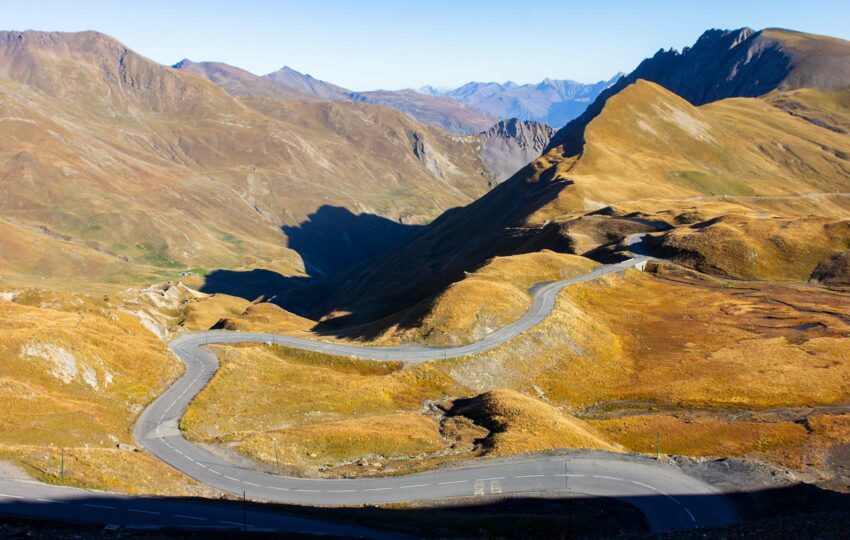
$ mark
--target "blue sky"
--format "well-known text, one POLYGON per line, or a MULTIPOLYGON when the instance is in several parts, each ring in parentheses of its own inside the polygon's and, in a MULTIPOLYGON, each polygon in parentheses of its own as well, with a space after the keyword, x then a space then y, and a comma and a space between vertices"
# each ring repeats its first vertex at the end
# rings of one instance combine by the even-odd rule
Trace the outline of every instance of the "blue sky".
POLYGON ((619 71, 629 71, 643 58, 662 48, 690 45, 706 28, 784 27, 850 39, 850 1, 818 0, 656 1, 507 1, 499 0, 337 1, 323 0, 275 1, 108 1, 2 0, 0 4, 0 27, 11 30, 32 29, 70 31, 93 29, 112 35, 131 48, 159 62, 170 64, 182 59, 223 61, 262 75, 285 65, 355 90, 409 88, 423 85, 456 86, 471 80, 535 82, 545 78, 569 78, 585 82, 605 79, 619 71))

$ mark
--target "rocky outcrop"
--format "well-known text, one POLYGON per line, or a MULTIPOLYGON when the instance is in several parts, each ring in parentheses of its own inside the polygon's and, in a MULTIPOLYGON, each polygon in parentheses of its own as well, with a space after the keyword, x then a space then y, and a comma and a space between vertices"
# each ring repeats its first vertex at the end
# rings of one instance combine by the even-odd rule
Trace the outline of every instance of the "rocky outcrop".
POLYGON ((548 144, 555 131, 552 127, 539 122, 525 121, 514 118, 499 122, 480 134, 481 144, 480 155, 482 162, 492 178, 491 183, 499 183, 505 180, 528 163, 538 157, 548 144))
POLYGON ((410 135, 412 143, 413 154, 422 164, 438 178, 442 178, 442 173, 440 165, 435 155, 427 141, 419 132, 412 132, 410 135))

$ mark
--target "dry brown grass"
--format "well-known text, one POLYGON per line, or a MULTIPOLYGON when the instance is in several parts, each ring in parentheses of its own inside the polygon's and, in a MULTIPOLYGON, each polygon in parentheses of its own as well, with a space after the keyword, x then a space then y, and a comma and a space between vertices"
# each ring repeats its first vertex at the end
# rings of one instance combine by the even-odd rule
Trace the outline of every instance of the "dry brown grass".
POLYGON ((170 467, 144 453, 117 450, 117 443, 133 445, 132 427, 140 412, 180 374, 181 365, 168 351, 165 344, 135 318, 123 312, 125 304, 108 299, 100 299, 61 292, 29 289, 9 292, 0 303, 0 410, 0 455, 24 466, 30 474, 43 481, 59 483, 59 452, 64 447, 66 456, 65 484, 135 493, 193 495, 210 493, 170 467))
POLYGON ((0 404, 0 444, 47 444, 112 446, 117 442, 132 443, 131 427, 138 413, 180 374, 181 366, 170 354, 165 345, 135 319, 101 300, 55 292, 24 291, 13 301, 0 301, 0 404))
POLYGON ((189 303, 185 307, 185 314, 182 326, 191 331, 199 331, 208 330, 220 320, 236 318, 242 315, 251 304, 248 300, 224 294, 214 294, 189 303))
POLYGON ((787 219, 774 217, 759 217, 731 214, 687 227, 680 227, 654 238, 651 244, 666 258, 704 272, 741 279, 794 280, 808 280, 819 263, 830 259, 836 252, 850 248, 850 220, 837 221, 827 218, 812 217, 787 219))
POLYGON ((390 454, 392 448, 402 448, 406 436, 418 453, 433 450, 438 435, 424 419, 413 421, 410 414, 420 410, 424 401, 441 399, 446 395, 462 394, 465 390, 430 364, 400 370, 392 366, 376 366, 374 362, 342 359, 310 353, 308 358, 302 353, 277 348, 273 351, 263 347, 221 347, 222 366, 207 388, 191 404, 182 424, 190 437, 202 441, 238 441, 247 445, 246 452, 265 461, 270 455, 265 447, 273 434, 287 443, 293 463, 339 462, 351 459, 359 452, 390 454), (386 451, 380 451, 379 436, 372 444, 362 436, 369 427, 379 427, 381 420, 391 419, 400 430, 383 435, 386 451), (341 434, 320 444, 320 439, 335 431, 341 434))
POLYGON ((185 316, 181 326, 191 331, 206 330, 225 320, 228 329, 241 331, 286 334, 294 334, 307 332, 314 326, 315 322, 288 312, 276 305, 266 302, 254 303, 241 298, 222 294, 213 294, 188 303, 185 307, 185 316))
POLYGON ((807 439, 806 429, 801 425, 790 422, 778 422, 774 423, 741 421, 730 422, 704 415, 682 417, 663 415, 642 415, 619 418, 587 421, 608 438, 633 451, 654 454, 656 450, 656 441, 660 441, 660 454, 700 456, 746 457, 761 459, 792 467, 800 467, 802 463, 802 451, 807 439))
MULTIPOLYGON (((538 161, 556 175, 575 182, 529 219, 533 224, 560 217, 570 212, 613 204, 632 204, 641 200, 678 199, 709 196, 776 196, 799 195, 815 192, 850 192, 850 169, 845 158, 850 154, 850 143, 845 135, 793 115, 771 103, 771 99, 735 98, 695 107, 683 99, 655 84, 641 80, 625 89, 608 101, 603 112, 588 125, 585 132, 586 143, 581 157, 563 157, 557 148, 538 161)), ((816 116, 830 115, 833 123, 849 122, 850 112, 845 106, 846 94, 821 92, 805 100, 816 116)), ((643 209, 652 212, 660 207, 649 201, 643 209)))
MULTIPOLYGON (((408 458, 438 453, 447 449, 447 444, 441 435, 439 422, 416 412, 408 412, 373 416, 299 426, 266 432, 237 433, 232 438, 239 443, 239 452, 269 465, 275 464, 278 456, 284 464, 301 468, 310 468, 322 465, 336 467, 345 463, 375 456, 385 459, 408 458), (275 456, 275 444, 278 452, 275 456)), ((223 443, 230 439, 224 438, 223 443)))
POLYGON ((430 299, 411 309, 412 315, 405 316, 401 323, 387 332, 378 343, 395 343, 401 341, 418 341, 434 345, 467 343, 480 340, 489 333, 521 317, 527 311, 532 299, 527 290, 535 283, 560 280, 588 273, 597 265, 592 260, 578 256, 545 251, 495 258, 478 270, 469 274, 466 278, 451 285, 435 298, 430 299))
POLYGON ((512 390, 498 389, 456 403, 451 413, 471 418, 476 424, 486 427, 491 432, 484 442, 488 454, 497 455, 506 455, 559 448, 616 450, 595 429, 578 419, 564 413, 550 405, 512 390))
POLYGON ((29 475, 36 479, 47 483, 94 489, 101 489, 133 494, 183 496, 217 496, 216 492, 185 476, 175 469, 149 454, 108 448, 64 447, 64 481, 61 474, 61 449, 54 446, 38 446, 0 445, 0 457, 9 459, 22 466, 29 475))
POLYGON ((809 287, 767 285, 739 287, 662 279, 632 270, 621 276, 613 276, 567 288, 561 295, 551 316, 536 328, 499 349, 444 365, 446 372, 475 391, 506 387, 544 395, 553 402, 581 409, 596 402, 627 399, 648 400, 690 406, 762 408, 789 405, 827 404, 845 401, 850 394, 850 358, 847 335, 847 295, 809 287))

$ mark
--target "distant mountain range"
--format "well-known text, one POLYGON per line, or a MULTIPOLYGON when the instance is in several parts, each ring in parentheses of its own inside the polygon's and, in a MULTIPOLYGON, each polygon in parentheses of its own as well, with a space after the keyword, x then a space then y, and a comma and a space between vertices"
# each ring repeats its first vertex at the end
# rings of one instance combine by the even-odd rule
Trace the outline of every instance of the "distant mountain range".
POLYGON ((556 128, 560 127, 581 114, 596 98, 601 92, 615 83, 623 74, 619 73, 609 80, 588 84, 567 80, 545 79, 540 83, 519 85, 510 81, 501 84, 493 82, 471 82, 455 89, 443 90, 430 86, 422 87, 417 91, 425 95, 447 97, 474 108, 484 111, 502 119, 515 118, 545 123, 556 128))
POLYGON ((581 114, 598 95, 617 81, 619 74, 610 80, 587 84, 566 80, 546 79, 540 83, 519 85, 509 82, 503 84, 471 82, 455 89, 439 89, 430 85, 419 89, 353 91, 300 72, 287 66, 261 77, 262 81, 254 80, 258 77, 240 68, 216 62, 193 62, 185 58, 172 67, 201 74, 233 95, 261 97, 289 100, 316 98, 322 100, 363 102, 386 106, 400 111, 419 122, 440 127, 452 133, 463 135, 477 134, 485 131, 501 120, 517 119, 545 123, 557 129, 581 114))
MULTIPOLYGON (((489 174, 489 184, 497 184, 508 178, 523 166, 540 155, 556 130, 543 123, 513 118, 501 121, 447 97, 428 96, 412 90, 388 91, 354 92, 299 72, 287 67, 264 76, 258 76, 236 67, 216 62, 195 62, 185 59, 171 67, 200 75, 236 97, 267 98, 288 101, 324 101, 366 103, 395 109, 424 124, 435 125, 453 133, 463 135, 468 142, 480 144, 480 163, 489 174)), ((414 138, 413 148, 420 160, 439 177, 439 166, 428 154, 431 150, 427 141, 414 138)))
POLYGON ((496 116, 449 98, 420 94, 412 90, 356 92, 315 78, 308 74, 301 73, 285 65, 281 70, 263 76, 268 80, 323 100, 342 100, 376 104, 390 107, 400 111, 419 122, 440 127, 452 133, 463 135, 472 135, 484 131, 499 120, 496 116))

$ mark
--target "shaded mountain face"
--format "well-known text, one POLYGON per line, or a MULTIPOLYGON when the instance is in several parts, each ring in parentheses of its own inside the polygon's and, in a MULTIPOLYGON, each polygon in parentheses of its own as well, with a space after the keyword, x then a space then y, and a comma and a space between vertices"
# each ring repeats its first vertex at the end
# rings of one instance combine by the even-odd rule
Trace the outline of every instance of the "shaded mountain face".
MULTIPOLYGON (((125 283, 173 275, 192 266, 229 267, 245 264, 266 264, 290 274, 304 271, 304 259, 291 245, 284 228, 295 230, 323 205, 345 209, 355 216, 370 214, 405 224, 427 222, 446 209, 471 202, 488 189, 488 176, 479 159, 479 144, 417 123, 395 110, 362 103, 309 100, 249 99, 234 97, 198 75, 163 66, 141 56, 110 37, 94 32, 72 33, 0 32, 0 195, 0 226, 6 233, 0 241, 0 268, 5 279, 18 275, 96 282, 125 283), (417 152, 417 141, 428 153, 417 152)), ((260 88, 247 73, 217 66, 205 66, 202 75, 242 82, 232 91, 260 88)), ((310 227, 314 235, 326 222, 310 227)), ((358 260, 352 252, 340 260, 358 260)))
POLYGON ((601 93, 583 114, 565 126, 553 137, 549 147, 563 146, 567 155, 575 155, 581 151, 584 129, 602 110, 607 100, 640 79, 654 82, 675 93, 696 106, 731 97, 759 97, 775 89, 788 90, 796 88, 837 89, 850 85, 850 43, 832 38, 776 29, 757 31, 744 28, 737 30, 710 30, 704 33, 693 46, 682 51, 660 50, 652 57, 645 60, 632 72, 601 93))
POLYGON ((610 89, 611 94, 597 102, 599 108, 582 129, 581 153, 558 145, 469 206, 447 212, 390 255, 353 269, 339 291, 327 298, 319 311, 347 314, 322 322, 327 329, 368 321, 395 321, 393 313, 429 299, 494 257, 547 249, 590 256, 606 244, 616 245, 628 234, 672 227, 683 220, 693 223, 729 212, 752 212, 763 217, 767 210, 778 210, 793 218, 813 213, 845 219, 850 211, 850 197, 827 194, 850 193, 850 140, 846 135, 850 82, 840 83, 832 74, 850 67, 850 57, 837 54, 850 44, 829 38, 802 35, 807 51, 804 61, 790 45, 792 32, 709 32, 695 53, 658 53, 657 78, 678 83, 699 106, 662 85, 639 78, 622 88, 623 80, 610 89), (799 88, 791 75, 803 72, 813 88, 799 88), (691 67, 682 57, 699 53, 701 67, 691 67), (831 67, 823 80, 814 75, 822 64, 831 67), (757 34, 785 38, 779 47, 777 37, 757 42, 757 34), (760 96, 764 97, 721 97, 743 93, 760 96), (698 86, 687 76, 700 77, 698 86))
POLYGON ((507 179, 528 163, 536 159, 546 147, 556 131, 546 124, 538 122, 524 121, 515 118, 501 121, 479 135, 482 147, 481 152, 482 161, 496 184, 507 179))
POLYGON ((499 118, 516 118, 541 122, 557 128, 578 116, 592 103, 601 92, 613 84, 623 74, 618 74, 612 79, 591 84, 585 84, 567 80, 544 79, 541 83, 520 85, 510 82, 504 84, 471 82, 456 89, 437 94, 459 101, 467 105, 487 112, 499 118))

